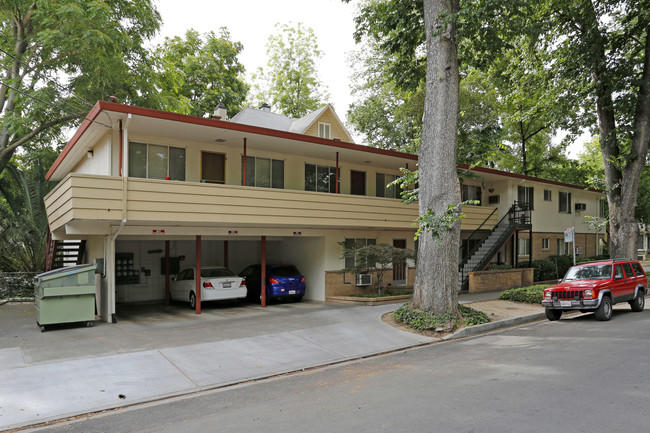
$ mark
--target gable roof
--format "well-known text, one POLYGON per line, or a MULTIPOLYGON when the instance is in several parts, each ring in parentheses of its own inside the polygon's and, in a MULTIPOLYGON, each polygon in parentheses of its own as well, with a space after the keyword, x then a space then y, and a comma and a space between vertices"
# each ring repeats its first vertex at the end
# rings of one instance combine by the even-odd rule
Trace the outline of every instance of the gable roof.
POLYGON ((330 111, 339 124, 339 125, 346 135, 344 141, 354 143, 353 139, 330 104, 326 104, 318 109, 313 111, 298 119, 293 119, 285 115, 261 109, 256 109, 248 107, 243 109, 232 118, 230 122, 272 129, 300 134, 304 134, 326 111, 330 111))

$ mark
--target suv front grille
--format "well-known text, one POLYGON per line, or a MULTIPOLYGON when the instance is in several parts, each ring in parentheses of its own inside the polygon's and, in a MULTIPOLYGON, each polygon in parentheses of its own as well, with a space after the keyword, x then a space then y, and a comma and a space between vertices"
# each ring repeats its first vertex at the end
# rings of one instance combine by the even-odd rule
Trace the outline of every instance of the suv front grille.
POLYGON ((558 299, 572 300, 579 299, 583 299, 583 291, 560 291, 552 293, 554 294, 552 295, 557 296, 558 299))

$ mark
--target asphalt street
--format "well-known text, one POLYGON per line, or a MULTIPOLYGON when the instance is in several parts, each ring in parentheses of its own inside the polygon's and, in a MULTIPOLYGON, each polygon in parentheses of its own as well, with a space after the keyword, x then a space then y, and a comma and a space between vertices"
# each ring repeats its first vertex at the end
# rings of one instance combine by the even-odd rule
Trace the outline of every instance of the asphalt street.
POLYGON ((626 303, 616 307, 611 322, 597 322, 591 314, 573 316, 556 322, 538 322, 477 337, 456 340, 286 376, 119 410, 63 423, 31 431, 60 432, 345 432, 407 431, 412 432, 586 432, 647 432, 650 424, 650 378, 647 372, 650 353, 650 311, 632 313, 626 303))

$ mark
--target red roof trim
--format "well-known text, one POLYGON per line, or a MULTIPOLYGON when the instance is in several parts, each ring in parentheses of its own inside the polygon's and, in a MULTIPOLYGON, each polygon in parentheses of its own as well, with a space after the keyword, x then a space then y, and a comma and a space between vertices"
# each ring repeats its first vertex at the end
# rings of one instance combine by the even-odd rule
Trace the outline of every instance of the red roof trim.
POLYGON ((44 179, 49 180, 50 178, 77 142, 97 117, 101 110, 100 101, 90 111, 72 138, 66 145, 63 150, 47 173, 44 179))
POLYGON ((471 167, 466 164, 458 164, 458 168, 468 170, 515 178, 523 180, 527 180, 559 186, 601 193, 604 191, 561 182, 514 173, 508 172, 482 167, 471 167))
MULTIPOLYGON (((71 150, 102 110, 112 111, 127 114, 137 115, 198 125, 208 126, 237 131, 299 141, 304 141, 339 148, 365 152, 417 161, 417 155, 408 154, 400 152, 309 136, 294 133, 212 119, 186 115, 104 101, 98 101, 86 117, 77 131, 56 160, 46 175, 46 181, 50 178, 71 150)), ((544 183, 571 188, 603 193, 603 191, 565 183, 487 168, 481 167, 474 167, 464 164, 458 164, 458 168, 463 169, 544 183)))
POLYGON ((102 101, 97 102, 101 109, 123 113, 132 113, 130 114, 199 125, 208 126, 231 130, 299 141, 304 141, 334 147, 359 151, 413 160, 417 161, 417 155, 410 154, 344 142, 271 129, 219 120, 208 118, 204 118, 127 105, 102 101))

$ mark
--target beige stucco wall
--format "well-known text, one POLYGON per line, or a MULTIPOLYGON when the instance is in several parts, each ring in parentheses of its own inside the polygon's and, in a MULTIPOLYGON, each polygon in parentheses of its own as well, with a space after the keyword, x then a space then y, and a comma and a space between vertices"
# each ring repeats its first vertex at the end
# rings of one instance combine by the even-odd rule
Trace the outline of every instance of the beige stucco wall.
POLYGON ((72 172, 83 174, 88 174, 111 175, 112 171, 111 165, 112 161, 112 133, 106 132, 91 148, 87 149, 93 151, 92 157, 84 157, 77 165, 72 172))

